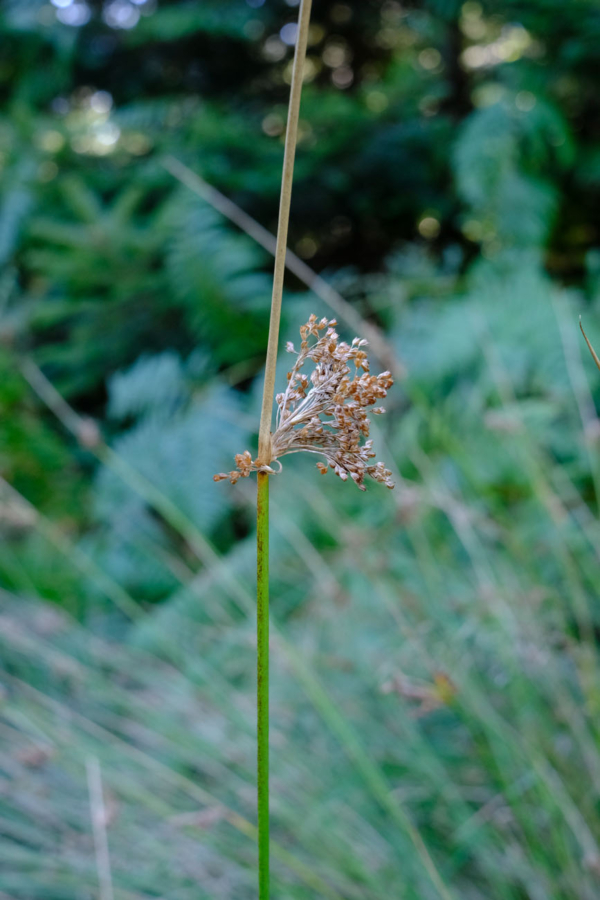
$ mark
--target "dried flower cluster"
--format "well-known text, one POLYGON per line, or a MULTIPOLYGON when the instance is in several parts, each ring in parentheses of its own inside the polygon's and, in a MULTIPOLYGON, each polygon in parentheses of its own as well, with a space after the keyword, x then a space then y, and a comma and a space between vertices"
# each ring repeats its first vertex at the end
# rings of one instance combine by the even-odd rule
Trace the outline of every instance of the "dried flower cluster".
MULTIPOLYGON (((390 371, 371 376, 365 350, 367 340, 355 338, 351 345, 338 341, 339 337, 335 330, 336 321, 311 315, 307 324, 300 328, 301 344, 298 352, 290 341, 285 348, 298 357, 288 377, 286 391, 276 396, 278 409, 275 432, 272 436, 270 463, 287 454, 304 451, 322 456, 327 462, 317 462, 317 468, 324 475, 329 467, 344 481, 350 476, 361 490, 365 490, 364 483, 365 474, 393 489, 391 473, 381 462, 371 463, 375 456, 369 436, 369 421, 366 409, 385 397, 393 382, 390 371), (316 366, 309 377, 300 371, 308 359, 316 366), (356 370, 351 373, 351 362, 356 370)), ((214 476, 215 481, 229 479, 232 484, 254 471, 274 472, 270 465, 262 465, 247 451, 235 456, 236 470, 214 476)), ((370 410, 377 415, 386 411, 380 406, 370 410)))

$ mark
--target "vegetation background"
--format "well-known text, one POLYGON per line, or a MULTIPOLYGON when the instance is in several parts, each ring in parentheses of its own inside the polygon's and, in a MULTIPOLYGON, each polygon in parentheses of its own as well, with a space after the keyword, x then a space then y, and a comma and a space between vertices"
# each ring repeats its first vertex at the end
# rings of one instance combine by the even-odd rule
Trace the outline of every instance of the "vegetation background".
MULTIPOLYGON (((397 473, 394 493, 373 484, 365 495, 295 456, 272 483, 272 511, 274 896, 280 900, 436 900, 592 900, 600 895, 599 426, 600 380, 576 327, 580 313, 593 343, 600 345, 600 8, 594 0, 413 0, 314 0, 289 246, 347 302, 338 316, 343 336, 354 337, 357 319, 380 330, 371 354, 400 375, 376 434, 380 455, 397 473)), ((212 473, 230 469, 234 452, 255 448, 271 281, 270 255, 206 201, 206 181, 270 231, 275 229, 295 16, 294 0, 4 0, 0 5, 0 657, 0 897, 21 900, 245 899, 255 896, 254 683, 254 496, 249 483, 213 485, 212 473)), ((309 313, 334 314, 293 275, 284 304, 282 347, 309 313)))

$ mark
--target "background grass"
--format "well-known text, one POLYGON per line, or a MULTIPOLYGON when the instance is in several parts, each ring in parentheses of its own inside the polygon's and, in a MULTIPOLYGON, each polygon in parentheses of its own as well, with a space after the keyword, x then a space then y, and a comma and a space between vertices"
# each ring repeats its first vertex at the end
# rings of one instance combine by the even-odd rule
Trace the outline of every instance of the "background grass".
MULTIPOLYGON (((600 890, 600 838, 598 421, 595 408, 600 379, 577 328, 580 312, 593 345, 600 346, 597 257, 596 6, 546 3, 432 3, 316 3, 312 80, 306 87, 290 245, 325 279, 312 296, 299 276, 288 280, 282 347, 311 312, 328 316, 332 287, 343 337, 353 338, 357 318, 377 331, 371 354, 399 376, 375 435, 379 457, 396 470, 395 492, 372 485, 365 495, 295 455, 271 481, 273 896, 279 898, 593 900, 600 890)), ((0 68, 2 168, 0 316, 0 656, 3 674, 0 707, 0 893, 15 900, 109 900, 91 824, 98 808, 87 781, 97 762, 104 789, 111 872, 115 898, 255 897, 255 497, 252 483, 213 485, 212 474, 230 468, 233 453, 256 447, 270 283, 270 255, 164 167, 166 152, 188 164, 266 227, 274 224, 281 156, 278 127, 290 54, 279 32, 296 14, 292 6, 233 2, 147 5, 134 28, 114 26, 114 4, 89 4, 90 20, 78 27, 57 19, 57 8, 34 2, 2 4, 1 25, 9 52, 0 68)))

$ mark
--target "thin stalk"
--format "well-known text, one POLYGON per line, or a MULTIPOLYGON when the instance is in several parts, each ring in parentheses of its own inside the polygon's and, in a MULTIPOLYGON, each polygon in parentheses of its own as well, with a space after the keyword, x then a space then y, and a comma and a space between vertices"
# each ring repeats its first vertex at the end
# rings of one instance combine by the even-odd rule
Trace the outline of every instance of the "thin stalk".
POLYGON ((264 384, 259 433, 259 461, 268 464, 270 460, 270 434, 275 384, 275 376, 279 337, 279 329, 284 278, 286 263, 287 240, 300 103, 311 7, 312 0, 302 0, 300 7, 296 46, 293 66, 285 144, 275 257, 273 286, 264 384))
POLYGON ((103 793, 101 769, 99 760, 96 756, 86 759, 86 768, 90 801, 90 807, 98 876, 100 900, 114 900, 106 821, 106 814, 103 793))
POLYGON ((257 748, 258 820, 259 887, 259 900, 268 900, 269 894, 269 582, 269 475, 265 472, 258 472, 257 527, 257 748))
MULTIPOLYGON (((284 153, 269 330, 259 434, 258 462, 267 467, 271 461, 271 428, 283 287, 286 264, 287 240, 300 103, 312 0, 301 0, 292 74, 284 153)), ((268 574, 269 570, 268 541, 269 497, 268 473, 260 470, 257 476, 257 755, 259 882, 259 900, 269 900, 270 889, 269 834, 269 592, 268 574)))
POLYGON ((581 316, 579 320, 580 329, 583 335, 591 354, 598 369, 600 369, 600 360, 586 334, 583 328, 582 321, 581 323, 581 316))

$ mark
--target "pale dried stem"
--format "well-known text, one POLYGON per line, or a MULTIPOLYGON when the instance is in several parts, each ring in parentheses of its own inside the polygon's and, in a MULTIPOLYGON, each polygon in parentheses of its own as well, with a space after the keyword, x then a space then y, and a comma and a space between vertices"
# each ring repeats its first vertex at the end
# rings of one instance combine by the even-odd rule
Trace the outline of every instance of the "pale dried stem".
POLYGON ((95 852, 99 886, 99 900, 114 900, 107 832, 107 817, 103 794, 101 772, 99 760, 95 757, 89 757, 86 761, 86 766, 95 852))
MULTIPOLYGON (((394 350, 378 327, 365 320, 349 302, 331 285, 288 247, 285 259, 286 268, 290 272, 329 307, 353 331, 367 338, 374 354, 383 367, 389 369, 396 379, 404 375, 404 368, 397 358, 394 350)), ((222 215, 243 231, 270 254, 275 256, 277 243, 274 235, 242 209, 178 159, 168 154, 161 162, 165 169, 176 179, 195 193, 222 215)))
POLYGON ((311 7, 311 0, 302 0, 300 9, 292 76, 285 144, 277 237, 268 343, 265 370, 265 377, 259 431, 258 461, 262 464, 268 464, 271 459, 271 425, 275 386, 276 365, 279 339, 279 329, 286 259, 288 229, 300 104, 311 7))
POLYGON ((78 435, 84 431, 89 421, 80 416, 65 400, 50 381, 44 375, 39 368, 28 356, 21 360, 20 366, 22 373, 30 385, 69 432, 78 435))
POLYGON ((600 369, 600 360, 587 336, 583 328, 580 316, 579 322, 580 328, 587 345, 598 369, 600 369))

